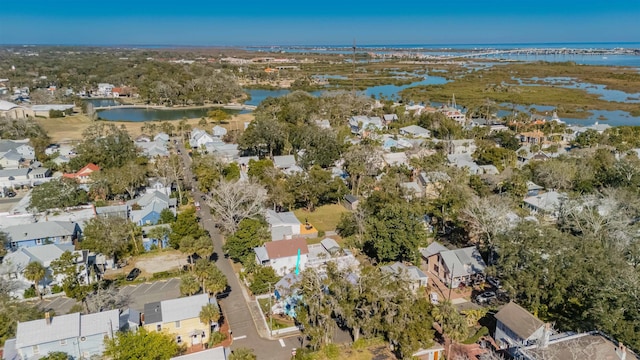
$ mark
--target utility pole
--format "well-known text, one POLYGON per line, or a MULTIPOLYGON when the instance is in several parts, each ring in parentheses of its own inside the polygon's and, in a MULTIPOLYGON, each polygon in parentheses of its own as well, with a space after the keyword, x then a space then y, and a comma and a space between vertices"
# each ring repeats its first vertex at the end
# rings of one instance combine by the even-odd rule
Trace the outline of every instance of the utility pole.
POLYGON ((270 332, 270 336, 273 336, 273 323, 272 304, 272 296, 271 285, 272 284, 268 283, 269 289, 269 310, 270 326, 269 330, 270 332))
POLYGON ((449 289, 448 298, 449 302, 451 299, 451 295, 453 284, 453 280, 454 274, 455 264, 452 265, 451 276, 450 285, 449 289))

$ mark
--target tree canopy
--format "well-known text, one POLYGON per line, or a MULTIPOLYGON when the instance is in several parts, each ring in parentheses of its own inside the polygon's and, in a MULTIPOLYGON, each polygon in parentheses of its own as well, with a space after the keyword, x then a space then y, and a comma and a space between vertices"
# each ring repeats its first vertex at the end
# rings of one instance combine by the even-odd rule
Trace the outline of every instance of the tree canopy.
POLYGON ((149 360, 162 360, 177 356, 185 351, 184 347, 177 344, 173 336, 167 333, 152 331, 150 332, 143 328, 139 328, 136 332, 126 331, 128 332, 118 332, 113 339, 105 339, 105 355, 115 360, 126 360, 130 359, 149 360))

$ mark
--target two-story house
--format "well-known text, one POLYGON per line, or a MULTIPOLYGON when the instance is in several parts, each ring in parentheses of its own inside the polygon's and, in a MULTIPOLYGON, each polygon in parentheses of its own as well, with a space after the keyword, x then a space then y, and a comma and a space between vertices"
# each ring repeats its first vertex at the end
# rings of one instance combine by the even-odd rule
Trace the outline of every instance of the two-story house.
POLYGON ((293 212, 283 212, 279 213, 272 210, 266 210, 266 215, 265 217, 271 233, 271 238, 273 241, 286 239, 290 239, 301 234, 301 227, 302 225, 293 212))
POLYGON ((63 173, 63 177, 67 178, 74 179, 80 183, 87 183, 91 182, 90 175, 94 172, 100 171, 100 167, 92 163, 89 163, 75 173, 63 173))
POLYGON ((273 241, 265 243, 262 247, 254 248, 257 263, 264 266, 271 266, 279 276, 283 276, 297 268, 301 271, 304 270, 307 264, 309 251, 306 240, 302 238, 297 238, 290 240, 273 241))
POLYGON ((530 345, 542 339, 545 331, 545 323, 514 302, 511 302, 504 306, 495 314, 496 322, 495 340, 502 349, 530 345))
POLYGON ((131 200, 127 204, 132 208, 139 207, 139 209, 130 211, 130 215, 131 221, 140 226, 157 224, 160 218, 160 215, 163 210, 168 209, 175 215, 176 211, 177 199, 171 198, 165 193, 160 191, 155 190, 153 191, 149 191, 139 198, 131 200))
POLYGON ((202 294, 181 298, 149 303, 145 304, 143 313, 141 317, 142 325, 147 331, 152 331, 165 332, 174 335, 175 339, 178 344, 185 344, 189 347, 206 343, 211 335, 211 324, 203 324, 200 319, 199 315, 202 308, 208 304, 213 304, 218 307, 215 298, 211 298, 206 294, 202 294))
POLYGON ((475 278, 483 276, 486 265, 478 249, 474 246, 458 249, 450 250, 436 242, 433 242, 426 248, 419 249, 422 257, 426 262, 428 271, 433 274, 444 284, 449 287, 455 288, 462 284, 470 284, 475 278))
POLYGON ((6 340, 3 359, 12 359, 20 360, 35 359, 46 356, 53 352, 65 352, 73 359, 88 359, 95 356, 100 357, 104 350, 104 338, 112 338, 120 328, 119 309, 96 313, 83 315, 78 313, 56 316, 46 313, 44 319, 22 322, 18 322, 15 339, 6 340))

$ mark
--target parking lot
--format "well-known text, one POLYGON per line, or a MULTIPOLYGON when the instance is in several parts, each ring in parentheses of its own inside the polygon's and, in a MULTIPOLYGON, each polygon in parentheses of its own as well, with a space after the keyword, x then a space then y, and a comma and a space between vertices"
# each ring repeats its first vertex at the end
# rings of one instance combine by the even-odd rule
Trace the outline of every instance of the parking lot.
POLYGON ((58 297, 46 298, 36 303, 42 309, 46 311, 51 311, 58 315, 68 314, 73 306, 80 303, 73 299, 69 298, 65 296, 56 296, 58 297))
POLYGON ((120 293, 130 297, 129 307, 139 311, 143 311, 144 305, 147 303, 171 299, 180 297, 180 280, 175 278, 149 283, 145 283, 137 285, 129 285, 121 288, 120 293))

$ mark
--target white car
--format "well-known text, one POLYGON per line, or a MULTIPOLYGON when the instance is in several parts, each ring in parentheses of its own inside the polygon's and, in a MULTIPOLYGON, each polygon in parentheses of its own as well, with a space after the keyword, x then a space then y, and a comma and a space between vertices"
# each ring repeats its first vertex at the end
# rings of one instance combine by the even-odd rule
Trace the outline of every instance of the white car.
POLYGON ((438 295, 437 293, 433 292, 431 292, 430 295, 430 300, 432 304, 439 304, 438 295))

